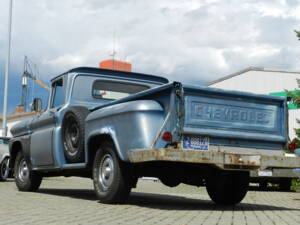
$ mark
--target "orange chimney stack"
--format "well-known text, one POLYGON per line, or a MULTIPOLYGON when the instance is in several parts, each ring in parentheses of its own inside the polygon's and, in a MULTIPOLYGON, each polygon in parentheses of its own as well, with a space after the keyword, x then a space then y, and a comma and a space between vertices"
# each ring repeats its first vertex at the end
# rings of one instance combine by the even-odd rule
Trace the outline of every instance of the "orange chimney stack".
POLYGON ((130 63, 117 60, 111 59, 107 60, 106 60, 99 63, 99 68, 105 69, 116 70, 120 71, 131 72, 132 70, 132 65, 130 63))

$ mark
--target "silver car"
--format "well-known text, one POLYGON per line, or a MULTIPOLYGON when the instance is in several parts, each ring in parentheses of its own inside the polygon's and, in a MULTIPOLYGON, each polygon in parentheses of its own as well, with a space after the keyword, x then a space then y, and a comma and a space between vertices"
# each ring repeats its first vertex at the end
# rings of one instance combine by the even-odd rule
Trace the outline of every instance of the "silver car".
POLYGON ((8 178, 9 174, 9 148, 8 143, 9 139, 8 138, 0 137, 0 181, 4 181, 8 178))

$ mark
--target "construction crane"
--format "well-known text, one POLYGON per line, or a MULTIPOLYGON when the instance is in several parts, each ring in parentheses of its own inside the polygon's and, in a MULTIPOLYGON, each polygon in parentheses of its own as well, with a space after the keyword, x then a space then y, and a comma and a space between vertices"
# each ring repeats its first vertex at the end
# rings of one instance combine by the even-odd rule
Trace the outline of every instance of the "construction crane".
POLYGON ((22 87, 21 100, 21 104, 17 107, 16 111, 21 112, 26 112, 27 101, 28 97, 28 79, 31 79, 42 87, 49 91, 50 89, 47 85, 37 78, 38 71, 36 65, 26 56, 24 56, 24 67, 22 77, 22 87), (32 68, 34 65, 34 71, 33 68, 32 68))

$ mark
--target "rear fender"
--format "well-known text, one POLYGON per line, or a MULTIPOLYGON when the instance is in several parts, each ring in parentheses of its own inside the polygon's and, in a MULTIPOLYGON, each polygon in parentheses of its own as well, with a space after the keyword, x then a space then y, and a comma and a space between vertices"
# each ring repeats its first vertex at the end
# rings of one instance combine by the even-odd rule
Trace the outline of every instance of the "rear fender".
POLYGON ((87 149, 86 154, 85 152, 86 159, 89 161, 87 162, 90 166, 92 164, 94 157, 94 156, 96 152, 99 147, 100 143, 104 141, 104 140, 108 140, 112 141, 116 149, 118 157, 123 161, 127 160, 125 155, 121 150, 117 139, 115 130, 111 127, 103 127, 91 133, 87 139, 85 149, 87 149))

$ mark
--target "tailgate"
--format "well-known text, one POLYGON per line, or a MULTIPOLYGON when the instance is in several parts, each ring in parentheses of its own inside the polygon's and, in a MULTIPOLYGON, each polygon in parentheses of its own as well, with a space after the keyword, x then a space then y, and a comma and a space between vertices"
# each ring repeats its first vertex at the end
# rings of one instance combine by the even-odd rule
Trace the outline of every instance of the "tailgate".
POLYGON ((218 145, 237 146, 258 148, 271 149, 281 149, 285 146, 287 139, 287 111, 285 98, 275 96, 259 95, 248 93, 232 91, 226 91, 218 89, 192 86, 183 86, 184 90, 185 114, 183 132, 185 136, 202 136, 209 137, 210 145, 218 145))

